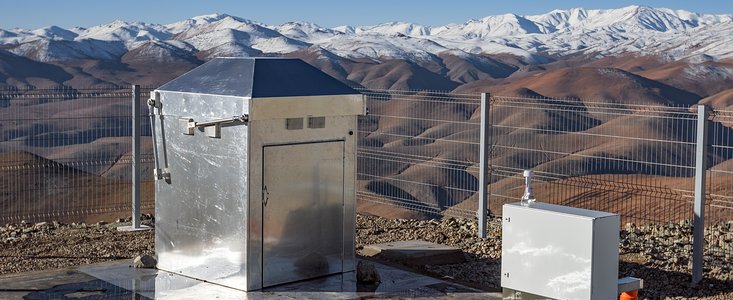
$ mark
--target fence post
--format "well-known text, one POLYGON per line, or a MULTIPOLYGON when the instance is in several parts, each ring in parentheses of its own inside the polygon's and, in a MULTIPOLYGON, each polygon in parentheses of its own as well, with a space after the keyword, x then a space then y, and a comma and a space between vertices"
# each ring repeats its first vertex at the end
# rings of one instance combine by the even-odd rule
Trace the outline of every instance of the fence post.
POLYGON ((478 219, 478 238, 487 238, 487 222, 488 202, 489 194, 488 190, 489 178, 489 157, 491 144, 490 141, 490 122, 489 118, 490 104, 490 94, 486 93, 481 93, 481 112, 480 145, 479 179, 479 194, 477 215, 478 219))
POLYGON ((123 231, 130 231, 147 230, 152 228, 140 224, 140 220, 141 214, 140 210, 141 194, 140 190, 141 186, 140 144, 141 142, 141 110, 140 106, 141 94, 141 89, 139 85, 133 85, 132 88, 132 135, 132 160, 131 164, 132 178, 132 207, 131 226, 124 226, 118 227, 118 230, 123 231))
POLYGON ((695 189, 693 227, 692 279, 693 284, 699 283, 703 277, 703 260, 705 240, 704 237, 705 215, 705 205, 707 154, 708 147, 707 143, 708 123, 707 119, 708 115, 708 108, 704 105, 698 105, 697 126, 695 181, 695 189))
POLYGON ((140 227, 140 218, 141 214, 140 209, 140 186, 141 182, 140 161, 141 122, 140 121, 141 116, 140 103, 140 85, 133 85, 132 88, 132 164, 132 227, 136 229, 140 227))

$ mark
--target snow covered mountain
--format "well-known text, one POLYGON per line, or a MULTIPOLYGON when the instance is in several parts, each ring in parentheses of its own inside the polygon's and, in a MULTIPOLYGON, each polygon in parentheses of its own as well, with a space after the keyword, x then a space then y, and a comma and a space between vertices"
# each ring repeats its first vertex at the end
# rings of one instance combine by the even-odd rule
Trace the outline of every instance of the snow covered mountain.
POLYGON ((733 41, 726 37, 733 35, 733 15, 707 15, 678 10, 662 9, 639 6, 631 6, 618 9, 596 10, 574 9, 553 11, 542 15, 522 16, 511 14, 492 16, 463 23, 434 27, 402 22, 395 22, 369 26, 342 26, 334 28, 324 28, 309 22, 291 22, 275 26, 271 26, 224 14, 204 15, 166 25, 119 21, 87 28, 64 29, 54 26, 34 30, 20 29, 0 30, 0 46, 14 54, 42 61, 84 59, 114 59, 143 46, 137 52, 158 56, 158 60, 170 60, 170 55, 195 53, 202 59, 218 56, 280 55, 314 47, 321 48, 342 57, 351 58, 425 60, 447 51, 475 54, 507 54, 515 56, 530 64, 557 57, 577 54, 600 57, 628 53, 663 56, 671 61, 703 55, 719 60, 733 57, 733 41), (151 51, 151 45, 156 47, 161 51, 151 51))

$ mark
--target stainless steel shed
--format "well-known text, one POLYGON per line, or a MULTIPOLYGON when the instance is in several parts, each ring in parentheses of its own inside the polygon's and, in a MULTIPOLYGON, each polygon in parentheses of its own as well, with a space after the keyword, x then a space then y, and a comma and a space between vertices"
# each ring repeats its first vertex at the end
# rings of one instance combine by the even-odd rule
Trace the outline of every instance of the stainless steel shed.
POLYGON ((243 290, 249 290, 336 273, 354 271, 355 197, 355 173, 357 116, 366 113, 363 95, 299 59, 277 58, 216 58, 166 84, 151 93, 150 104, 155 153, 155 214, 156 218, 155 243, 159 269, 243 290))

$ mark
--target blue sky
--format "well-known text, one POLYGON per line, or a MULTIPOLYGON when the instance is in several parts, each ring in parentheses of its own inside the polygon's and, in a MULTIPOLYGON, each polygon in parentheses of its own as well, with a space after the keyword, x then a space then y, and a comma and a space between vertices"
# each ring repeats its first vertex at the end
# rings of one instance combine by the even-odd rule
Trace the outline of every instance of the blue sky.
POLYGON ((733 0, 664 1, 574 1, 570 0, 552 1, 532 1, 526 0, 492 1, 446 0, 441 1, 423 0, 367 0, 361 1, 335 0, 264 0, 250 1, 238 0, 207 1, 139 0, 111 1, 97 0, 4 0, 6 5, 0 6, 0 28, 8 29, 17 27, 32 29, 52 25, 67 27, 79 26, 86 27, 109 22, 117 19, 165 24, 199 15, 214 13, 225 13, 269 24, 279 24, 289 21, 307 21, 330 27, 347 24, 354 25, 370 25, 393 21, 406 21, 429 25, 442 25, 450 23, 460 23, 490 15, 513 13, 523 15, 544 13, 552 10, 578 7, 589 8, 616 8, 631 5, 643 5, 687 10, 700 13, 733 14, 733 0))

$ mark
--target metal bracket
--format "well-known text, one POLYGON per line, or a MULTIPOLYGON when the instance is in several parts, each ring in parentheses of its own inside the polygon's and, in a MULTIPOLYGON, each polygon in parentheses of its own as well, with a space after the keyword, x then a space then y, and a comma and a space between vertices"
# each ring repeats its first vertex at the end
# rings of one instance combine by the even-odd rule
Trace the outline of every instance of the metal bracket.
POLYGON ((152 93, 151 91, 151 97, 147 102, 148 105, 155 108, 160 109, 162 108, 162 102, 158 99, 160 99, 160 94, 157 92, 153 91, 152 93))
POLYGON ((183 130, 183 134, 186 135, 193 135, 194 133, 194 129, 196 128, 194 120, 191 118, 179 118, 179 123, 181 127, 183 130))
POLYGON ((618 279, 618 292, 619 294, 625 292, 634 291, 638 290, 643 289, 643 279, 636 278, 632 277, 623 277, 625 278, 618 279))
POLYGON ((207 136, 214 138, 221 138, 221 125, 226 124, 240 122, 238 123, 248 124, 249 120, 249 115, 243 114, 244 115, 230 117, 230 118, 219 119, 201 122, 196 122, 191 118, 185 118, 179 119, 180 124, 183 129, 183 134, 188 135, 193 135, 196 128, 203 128, 207 136))
POLYGON ((262 192, 263 198, 263 206, 266 206, 269 200, 269 192, 266 185, 265 187, 264 185, 263 190, 263 194, 262 192))
POLYGON ((154 178, 157 180, 164 180, 169 181, 171 177, 169 172, 168 169, 154 169, 154 178))

